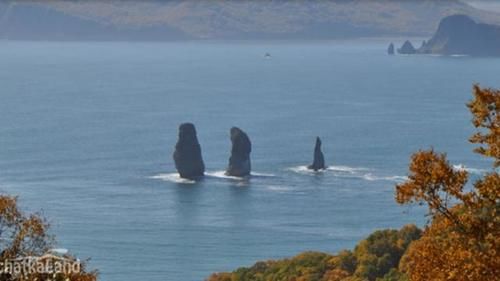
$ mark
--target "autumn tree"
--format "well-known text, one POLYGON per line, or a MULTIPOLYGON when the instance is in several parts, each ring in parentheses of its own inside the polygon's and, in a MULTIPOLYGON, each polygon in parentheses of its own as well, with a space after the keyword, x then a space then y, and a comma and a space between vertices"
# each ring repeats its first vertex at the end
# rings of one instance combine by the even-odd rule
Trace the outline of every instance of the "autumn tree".
POLYGON ((468 184, 469 176, 466 171, 453 169, 445 155, 431 150, 419 151, 412 156, 409 171, 409 177, 407 181, 396 186, 396 201, 401 204, 418 203, 427 205, 431 220, 421 239, 412 243, 400 262, 400 270, 406 273, 411 281, 443 280, 477 281, 490 280, 499 280, 500 272, 500 220, 498 213, 500 206, 500 178, 497 169, 500 165, 500 90, 484 89, 476 85, 473 89, 474 98, 468 105, 473 117, 472 122, 477 131, 469 140, 479 146, 473 151, 493 160, 491 171, 472 184, 468 184))
MULTIPOLYGON (((42 257, 45 261, 48 259, 57 259, 58 257, 46 254, 55 244, 54 238, 48 234, 49 225, 45 219, 38 214, 26 214, 19 209, 16 197, 0 195, 0 281, 16 281, 20 280, 27 281, 43 281, 47 280, 60 281, 96 281, 96 272, 86 272, 85 267, 85 263, 81 263, 80 272, 68 272, 67 274, 39 272, 24 272, 17 276, 12 275, 6 268, 8 261, 17 261, 31 257, 42 257)), ((76 258, 66 254, 65 259, 76 261, 76 258)))
MULTIPOLYGON (((372 234, 366 239, 361 241, 356 247, 354 251, 357 262, 357 267, 353 275, 361 280, 366 280, 373 281, 388 274, 392 270, 398 267, 401 258, 412 241, 419 239, 421 235, 421 230, 414 225, 408 225, 399 230, 389 230, 377 231, 372 234)), ((392 275, 397 275, 393 271, 392 275)))
POLYGON ((354 251, 344 250, 335 255, 316 252, 304 252, 292 258, 288 259, 259 262, 248 268, 243 267, 229 273, 214 273, 206 280, 211 281, 247 281, 251 280, 258 281, 407 281, 407 277, 396 269, 400 259, 410 243, 420 237, 422 231, 414 225, 408 225, 399 230, 387 229, 374 232, 365 239, 359 242, 354 251))

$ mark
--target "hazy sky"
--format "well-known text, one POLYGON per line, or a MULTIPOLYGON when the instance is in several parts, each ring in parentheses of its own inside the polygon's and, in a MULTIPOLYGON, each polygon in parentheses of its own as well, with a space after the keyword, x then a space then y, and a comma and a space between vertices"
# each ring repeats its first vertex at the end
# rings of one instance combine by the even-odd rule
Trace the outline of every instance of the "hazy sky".
POLYGON ((480 9, 493 11, 500 12, 500 0, 463 0, 461 1, 466 2, 471 5, 477 8, 481 8, 480 9))

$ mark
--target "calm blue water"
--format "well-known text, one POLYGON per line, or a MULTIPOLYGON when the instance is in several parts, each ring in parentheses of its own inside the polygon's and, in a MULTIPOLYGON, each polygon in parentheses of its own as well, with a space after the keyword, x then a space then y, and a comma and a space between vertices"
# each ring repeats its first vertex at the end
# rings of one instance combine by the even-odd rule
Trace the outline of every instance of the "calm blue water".
POLYGON ((471 98, 471 87, 474 82, 500 88, 500 59, 385 56, 386 42, 267 43, 263 42, 227 43, 54 43, 0 42, 0 191, 20 196, 21 205, 28 211, 42 211, 50 220, 61 247, 68 248, 82 258, 91 257, 91 267, 99 269, 104 281, 141 280, 202 280, 212 272, 230 270, 263 259, 291 256, 305 250, 336 251, 354 246, 357 241, 376 229, 401 226, 408 223, 425 224, 424 210, 416 207, 400 207, 394 201, 394 184, 405 176, 410 153, 431 146, 447 153, 452 162, 474 169, 486 169, 489 163, 473 154, 467 140, 472 131, 465 103, 471 98), (187 121, 196 123, 209 175, 205 181, 197 184, 183 183, 176 178, 172 155, 179 123, 187 121), (230 155, 229 128, 236 125, 244 129, 253 141, 252 161, 256 175, 248 181, 220 177, 230 155), (321 136, 329 171, 316 175, 304 171, 302 166, 310 163, 316 135, 321 136), (272 59, 263 59, 265 52, 272 53, 272 59))

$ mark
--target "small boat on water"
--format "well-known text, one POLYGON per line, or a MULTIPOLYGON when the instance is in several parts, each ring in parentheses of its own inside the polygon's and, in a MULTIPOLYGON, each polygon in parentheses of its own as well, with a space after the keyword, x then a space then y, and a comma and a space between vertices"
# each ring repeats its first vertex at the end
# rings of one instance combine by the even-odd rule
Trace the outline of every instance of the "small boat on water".
POLYGON ((270 53, 267 53, 263 56, 267 59, 270 59, 271 57, 270 53))

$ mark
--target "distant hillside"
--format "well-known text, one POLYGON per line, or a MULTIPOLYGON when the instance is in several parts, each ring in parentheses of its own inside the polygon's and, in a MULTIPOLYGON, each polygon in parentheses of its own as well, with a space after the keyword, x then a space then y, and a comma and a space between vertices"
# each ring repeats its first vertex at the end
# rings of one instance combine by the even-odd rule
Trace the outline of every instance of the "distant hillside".
POLYGON ((352 0, 286 0, 236 1, 228 0, 150 1, 67 1, 48 0, 44 1, 1 1, 0 6, 1 23, 0 28, 0 38, 24 40, 164 40, 197 39, 323 39, 383 36, 428 36, 437 28, 440 19, 448 15, 460 13, 481 21, 500 24, 500 15, 486 11, 478 10, 457 0, 442 0, 438 1, 426 0, 384 0, 374 1, 352 0))
POLYGON ((470 18, 464 15, 455 15, 444 18, 441 22, 437 31, 429 41, 417 51, 418 53, 431 54, 439 54, 448 55, 461 54, 479 56, 500 56, 500 26, 495 25, 481 24, 476 23, 470 18))

